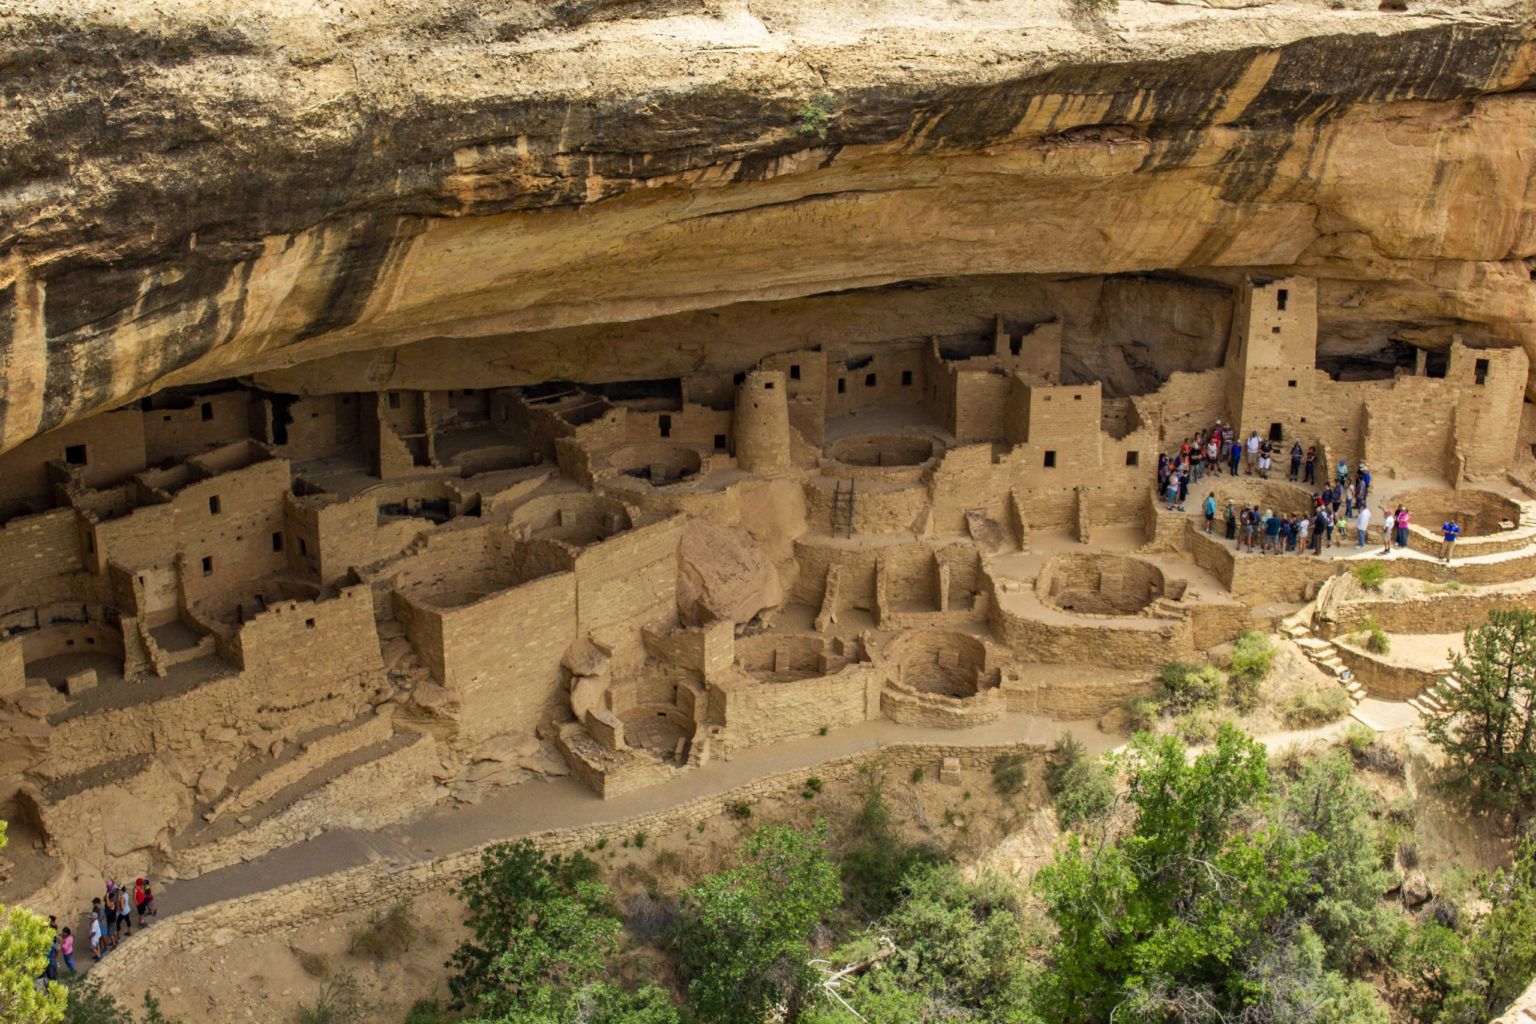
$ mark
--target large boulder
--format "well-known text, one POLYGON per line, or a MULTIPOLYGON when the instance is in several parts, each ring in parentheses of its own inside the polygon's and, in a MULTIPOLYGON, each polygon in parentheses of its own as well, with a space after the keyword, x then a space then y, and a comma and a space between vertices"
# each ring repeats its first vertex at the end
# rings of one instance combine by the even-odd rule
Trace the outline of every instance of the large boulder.
POLYGON ((718 526, 701 520, 691 520, 682 531, 678 547, 679 569, 677 604, 683 624, 697 626, 716 621, 746 622, 761 611, 782 603, 784 592, 777 570, 751 535, 742 530, 718 526))

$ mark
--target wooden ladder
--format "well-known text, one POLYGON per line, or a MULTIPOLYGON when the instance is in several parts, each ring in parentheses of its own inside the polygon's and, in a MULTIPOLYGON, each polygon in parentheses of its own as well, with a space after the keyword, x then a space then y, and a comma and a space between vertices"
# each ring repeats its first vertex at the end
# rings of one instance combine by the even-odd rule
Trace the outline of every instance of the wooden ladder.
POLYGON ((834 501, 831 520, 831 531, 835 537, 840 531, 846 537, 851 537, 853 521, 855 494, 855 481, 849 480, 849 488, 845 491, 842 486, 842 481, 838 481, 834 493, 834 501))

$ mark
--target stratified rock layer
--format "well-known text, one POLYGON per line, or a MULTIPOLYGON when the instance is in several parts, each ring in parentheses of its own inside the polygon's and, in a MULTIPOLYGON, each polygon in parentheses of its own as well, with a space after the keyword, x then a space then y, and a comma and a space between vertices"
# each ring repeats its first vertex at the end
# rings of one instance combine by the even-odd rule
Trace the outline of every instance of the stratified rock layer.
MULTIPOLYGON (((1532 8, 1493 0, 1448 10, 1384 13, 1294 1, 1235 11, 1127 2, 1100 12, 1029 0, 863 4, 569 5, 538 13, 508 2, 304 6, 178 2, 67 4, 20 3, 0 20, 8 115, 1 126, 0 445, 170 385, 327 362, 269 379, 299 391, 309 370, 353 387, 429 386, 411 373, 461 359, 502 383, 673 375, 707 363, 747 366, 764 351, 797 343, 760 328, 657 348, 604 325, 732 307, 750 326, 765 303, 792 316, 799 297, 940 278, 957 288, 976 275, 1106 275, 1166 271, 1223 282, 1251 269, 1300 269, 1322 279, 1323 348, 1369 352, 1388 342, 1522 344, 1536 354, 1536 103, 1532 8)), ((1135 383, 1138 367, 1091 354, 1123 340, 1110 332, 1079 346, 1084 371, 1135 383)), ((1094 282, 1112 304, 1119 283, 1094 282)))

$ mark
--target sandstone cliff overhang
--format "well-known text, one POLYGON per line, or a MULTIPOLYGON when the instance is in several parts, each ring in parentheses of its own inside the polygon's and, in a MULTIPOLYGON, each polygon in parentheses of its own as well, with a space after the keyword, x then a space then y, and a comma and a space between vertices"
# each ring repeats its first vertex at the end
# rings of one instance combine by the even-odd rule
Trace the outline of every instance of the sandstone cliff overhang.
POLYGON ((1474 343, 1536 345, 1536 193, 1536 48, 1530 4, 1490 2, 1391 13, 1357 2, 1287 2, 1235 10, 1125 1, 1117 9, 1023 0, 882 3, 568 4, 538 11, 515 3, 50 2, 13 4, 0 21, 6 104, 0 164, 0 445, 173 384, 252 374, 352 352, 362 375, 386 383, 398 356, 420 342, 494 342, 493 358, 525 379, 624 379, 626 351, 562 350, 560 330, 929 278, 992 274, 1101 274, 1175 269, 1209 276, 1255 268, 1300 269, 1321 278, 1324 329, 1443 347, 1458 333, 1474 343))

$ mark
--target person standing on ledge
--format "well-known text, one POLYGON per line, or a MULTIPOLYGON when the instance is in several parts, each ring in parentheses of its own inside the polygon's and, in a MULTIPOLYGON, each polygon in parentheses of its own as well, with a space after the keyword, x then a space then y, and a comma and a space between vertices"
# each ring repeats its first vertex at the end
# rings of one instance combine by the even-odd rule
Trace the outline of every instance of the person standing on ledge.
POLYGON ((1203 501, 1202 506, 1205 522, 1205 532, 1210 535, 1213 531, 1213 527, 1216 509, 1216 502, 1214 491, 1211 491, 1203 501))
POLYGON ((1260 445, 1259 435, 1254 430, 1246 442, 1247 457, 1246 462, 1246 475, 1253 475, 1255 471, 1260 445))
POLYGON ((1370 524, 1370 511, 1367 505, 1362 501, 1356 514, 1355 523, 1357 534, 1357 548, 1364 548, 1370 524))
POLYGON ((1316 485, 1315 477, 1316 451, 1315 445, 1308 448, 1305 458, 1304 473, 1304 484, 1316 485))
POLYGON ((1260 442, 1259 457, 1259 474, 1261 478, 1267 479, 1269 470, 1271 466, 1273 447, 1272 443, 1266 438, 1260 442))
POLYGON ((1396 515, 1396 525, 1397 529, 1396 544, 1398 548, 1406 548, 1408 543, 1408 528, 1410 520, 1410 514, 1404 506, 1398 505, 1396 515))
POLYGON ((1384 504, 1382 508, 1383 517, 1382 536, 1383 543, 1382 556, 1390 553, 1396 526, 1396 514, 1390 505, 1384 504))
POLYGON ((1446 564, 1451 562, 1455 542, 1458 538, 1461 529, 1458 523, 1453 519, 1443 523, 1442 529, 1443 539, 1443 557, 1446 564))
POLYGON ((1234 441, 1229 448, 1229 471, 1231 476, 1235 477, 1239 475, 1239 466, 1242 454, 1242 445, 1239 441, 1234 441))
POLYGON ((1290 466, 1288 478, 1289 482, 1297 482, 1299 478, 1303 459, 1303 450, 1299 440, 1294 442, 1290 454, 1290 466))

